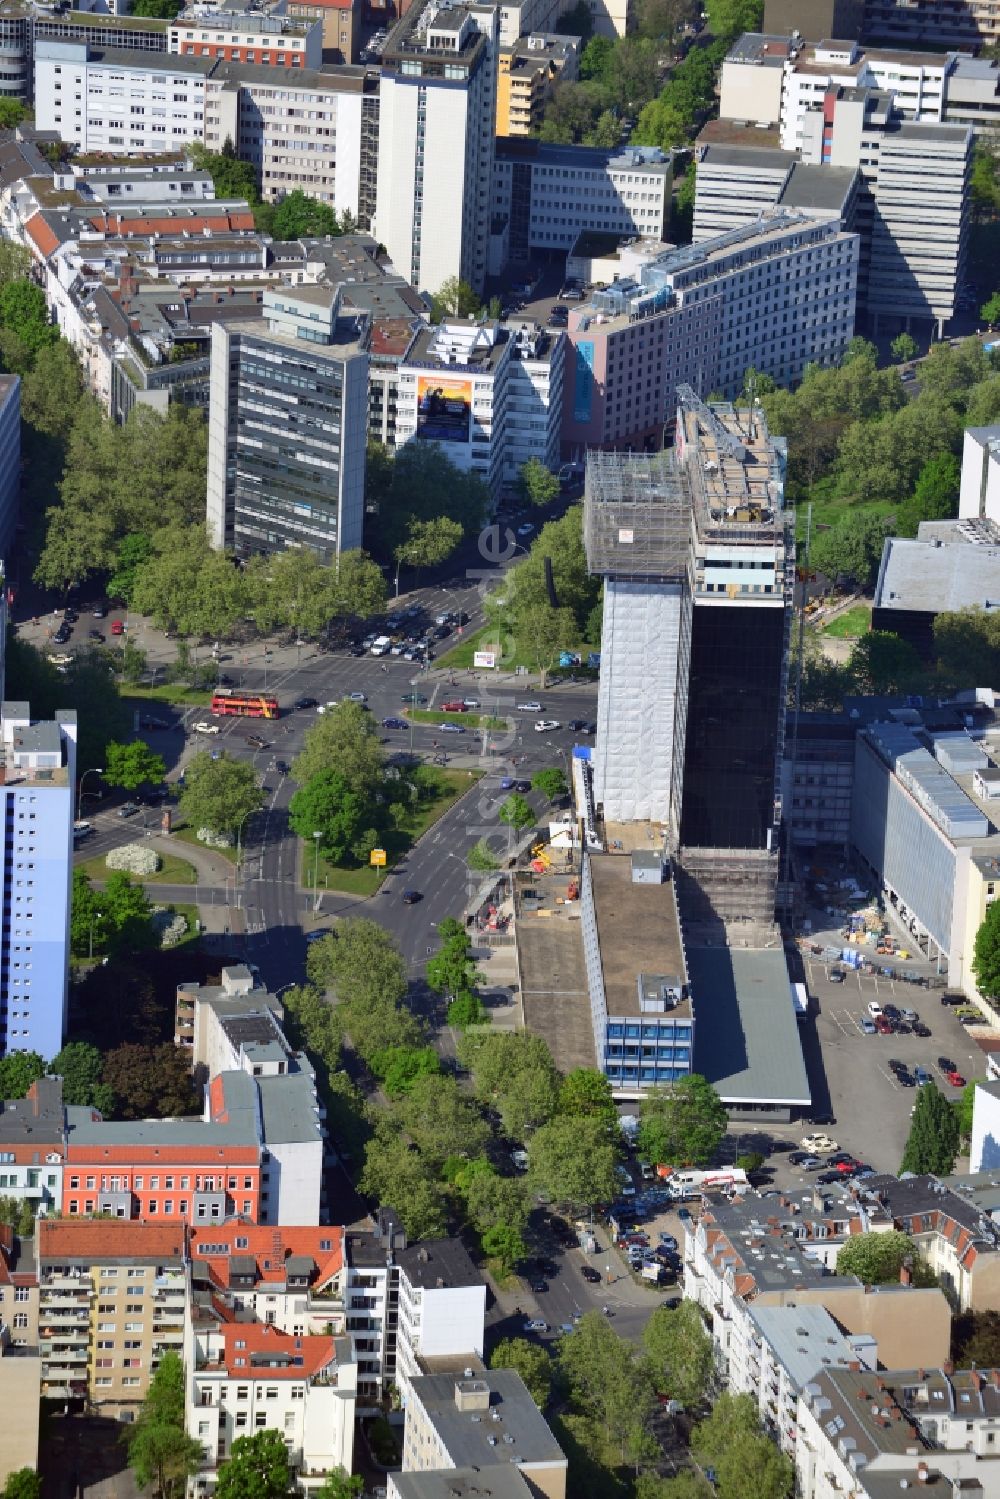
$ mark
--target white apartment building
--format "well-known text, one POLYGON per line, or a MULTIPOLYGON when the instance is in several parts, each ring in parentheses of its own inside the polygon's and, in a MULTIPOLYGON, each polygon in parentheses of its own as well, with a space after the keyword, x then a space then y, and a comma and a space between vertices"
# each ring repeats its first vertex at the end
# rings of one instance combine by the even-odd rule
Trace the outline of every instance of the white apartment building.
POLYGON ((505 482, 515 483, 521 463, 533 456, 552 467, 557 456, 562 413, 562 384, 566 342, 562 335, 527 326, 453 320, 419 332, 399 368, 396 423, 397 450, 410 441, 437 442, 456 467, 482 475, 495 497, 505 482))
POLYGON ((61 1209, 65 1144, 65 1125, 61 1084, 57 1078, 44 1077, 33 1083, 24 1099, 0 1101, 0 1196, 33 1203, 36 1213, 40 1208, 49 1211, 61 1209))
POLYGON ((171 152, 192 141, 203 140, 205 83, 214 63, 213 59, 173 58, 148 53, 96 48, 83 42, 38 41, 35 51, 35 119, 39 130, 52 131, 82 151, 105 151, 117 154, 171 152))
POLYGON ((443 5, 419 0, 392 29, 381 59, 376 221, 375 232, 396 269, 418 290, 436 293, 449 278, 456 276, 480 292, 487 274, 497 81, 497 9, 472 5, 443 5))
POLYGON ((745 146, 711 143, 697 148, 696 194, 693 225, 693 243, 697 244, 747 224, 771 212, 780 199, 798 158, 794 153, 749 144, 745 146))
POLYGON ((275 203, 296 189, 331 206, 340 217, 347 214, 367 228, 374 210, 374 183, 378 125, 378 81, 361 66, 323 70, 279 70, 263 64, 219 62, 205 83, 205 143, 212 151, 220 151, 226 140, 231 140, 240 158, 255 167, 263 200, 275 203))
POLYGON ((482 1360, 486 1304, 486 1286, 463 1246, 454 1240, 439 1240, 404 1248, 397 1255, 399 1301, 396 1352, 396 1380, 404 1406, 408 1403, 411 1381, 426 1372, 420 1361, 473 1355, 482 1360))
POLYGON ((946 54, 863 49, 858 43, 830 41, 804 48, 788 59, 784 65, 780 120, 781 146, 789 151, 802 148, 806 115, 822 112, 826 94, 840 88, 870 88, 891 94, 896 112, 904 118, 932 123, 944 120, 948 76, 954 60, 946 54))
POLYGON ((318 68, 322 65, 323 43, 323 22, 318 19, 308 21, 274 13, 221 14, 197 10, 174 19, 168 30, 168 52, 172 55, 224 59, 234 62, 285 68, 318 68))
POLYGON ((672 157, 655 147, 628 147, 614 151, 578 146, 551 145, 528 138, 504 137, 497 140, 492 186, 493 230, 490 271, 499 272, 507 261, 528 260, 534 252, 546 250, 571 251, 580 234, 587 231, 664 240, 669 222, 673 172, 672 157))

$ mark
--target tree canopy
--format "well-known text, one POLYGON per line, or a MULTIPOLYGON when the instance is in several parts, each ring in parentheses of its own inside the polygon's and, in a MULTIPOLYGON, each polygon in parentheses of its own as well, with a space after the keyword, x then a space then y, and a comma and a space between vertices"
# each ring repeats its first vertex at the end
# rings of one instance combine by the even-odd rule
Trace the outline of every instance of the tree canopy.
POLYGON ((900 1169, 918 1174, 929 1173, 947 1176, 953 1169, 960 1142, 958 1121, 954 1110, 935 1085, 931 1082, 925 1084, 919 1089, 900 1169))
MULTIPOLYGON (((922 1269, 916 1245, 906 1234, 895 1230, 884 1232, 869 1232, 853 1236, 840 1250, 837 1257, 837 1272, 842 1275, 854 1275, 865 1284, 874 1285, 898 1282, 903 1265, 909 1260, 914 1273, 922 1269)), ((930 1284, 936 1283, 931 1275, 930 1284)))
POLYGON ((987 907, 985 916, 976 933, 972 966, 980 993, 991 999, 1000 997, 1000 902, 993 901, 987 907))
POLYGON ((253 765, 248 762, 235 759, 223 751, 215 760, 209 751, 201 751, 194 756, 185 768, 184 784, 180 800, 180 809, 190 825, 196 829, 206 828, 217 834, 235 835, 253 813, 263 805, 263 795, 258 785, 253 765))
POLYGON ((655 1164, 704 1166, 712 1160, 726 1132, 728 1117, 725 1107, 713 1087, 700 1074, 692 1074, 647 1095, 641 1104, 638 1143, 644 1158, 655 1164))

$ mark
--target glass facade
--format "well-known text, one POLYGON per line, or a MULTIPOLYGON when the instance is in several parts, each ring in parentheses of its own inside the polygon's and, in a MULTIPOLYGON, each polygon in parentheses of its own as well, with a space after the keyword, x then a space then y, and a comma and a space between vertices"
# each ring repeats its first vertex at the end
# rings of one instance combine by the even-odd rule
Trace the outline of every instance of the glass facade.
POLYGON ((614 1085, 639 1084, 650 1086, 672 1082, 690 1073, 692 1061, 693 1023, 690 1019, 660 1020, 645 1018, 610 1020, 606 1024, 604 1052, 602 1063, 603 1071, 614 1085))

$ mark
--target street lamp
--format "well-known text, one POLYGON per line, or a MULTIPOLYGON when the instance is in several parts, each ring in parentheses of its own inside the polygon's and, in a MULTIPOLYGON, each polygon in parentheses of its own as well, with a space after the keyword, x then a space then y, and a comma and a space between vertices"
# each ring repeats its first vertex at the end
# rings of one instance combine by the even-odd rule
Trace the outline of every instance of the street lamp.
POLYGON ((82 814, 82 807, 83 785, 87 774, 104 774, 103 767, 92 767, 82 772, 78 785, 78 797, 77 820, 80 821, 82 814))
POLYGON ((318 887, 318 863, 320 846, 320 842, 323 836, 321 831, 314 831, 312 835, 314 842, 314 877, 313 881, 314 895, 318 887))

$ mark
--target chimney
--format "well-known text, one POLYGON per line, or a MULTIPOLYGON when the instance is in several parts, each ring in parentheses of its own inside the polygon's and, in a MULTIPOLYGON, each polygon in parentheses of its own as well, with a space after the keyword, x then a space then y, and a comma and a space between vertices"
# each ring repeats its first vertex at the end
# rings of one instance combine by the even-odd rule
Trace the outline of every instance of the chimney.
POLYGON ((861 1368, 861 1363, 857 1360, 848 1361, 847 1368, 853 1372, 860 1372, 861 1368))
POLYGON ((953 1362, 949 1359, 943 1362, 942 1367, 942 1371, 945 1376, 949 1378, 954 1374, 955 1366, 953 1362))
POLYGON ((916 1474, 918 1483, 927 1484, 929 1481, 929 1470, 926 1462, 921 1461, 917 1467, 916 1474))
POLYGON ((899 1277, 899 1281, 902 1286, 908 1287, 912 1286, 912 1267, 905 1261, 900 1265, 899 1277))

